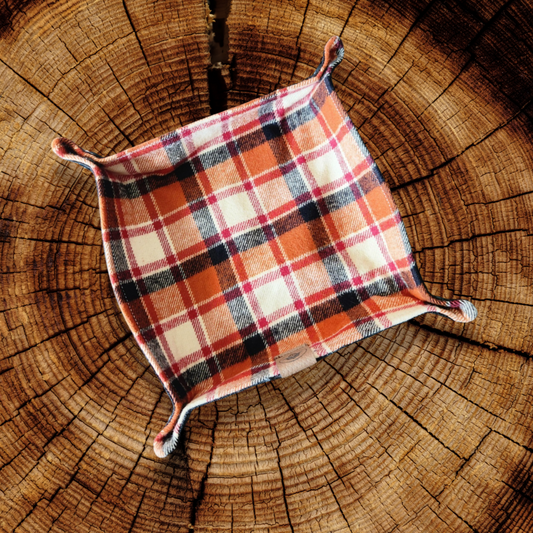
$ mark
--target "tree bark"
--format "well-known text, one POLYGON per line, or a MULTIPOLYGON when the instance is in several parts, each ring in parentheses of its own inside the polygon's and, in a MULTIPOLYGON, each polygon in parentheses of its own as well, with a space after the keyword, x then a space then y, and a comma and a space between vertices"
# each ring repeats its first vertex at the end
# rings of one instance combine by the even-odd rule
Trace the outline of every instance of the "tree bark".
POLYGON ((475 0, 460 3, 417 0, 397 2, 293 0, 212 2, 211 9, 201 0, 155 2, 136 0, 46 2, 6 0, 0 8, 0 530, 8 532, 330 532, 524 532, 533 531, 533 295, 533 105, 533 1, 475 0), (350 346, 293 377, 262 385, 196 410, 189 421, 181 450, 161 460, 153 454, 152 439, 170 415, 170 402, 134 340, 113 297, 103 255, 95 184, 89 171, 57 159, 49 148, 52 139, 61 135, 100 155, 113 153, 310 76, 321 59, 324 43, 334 34, 342 37, 346 57, 333 73, 334 86, 392 190, 428 289, 437 296, 468 298, 478 307, 478 319, 463 325, 430 314, 350 346))

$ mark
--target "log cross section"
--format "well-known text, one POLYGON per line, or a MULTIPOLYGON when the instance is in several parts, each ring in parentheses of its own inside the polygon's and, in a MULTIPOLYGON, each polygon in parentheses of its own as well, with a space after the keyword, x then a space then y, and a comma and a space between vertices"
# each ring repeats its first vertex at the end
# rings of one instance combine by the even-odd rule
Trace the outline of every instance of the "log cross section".
POLYGON ((0 531, 22 533, 281 532, 533 532, 533 178, 533 25, 533 3, 529 0, 476 0, 467 2, 310 0, 156 1, 145 0, 75 1, 7 0, 0 9, 0 531), (155 458, 151 442, 170 414, 170 402, 129 331, 112 294, 104 260, 95 183, 88 170, 60 161, 50 150, 50 141, 60 135, 105 156, 309 77, 319 62, 325 42, 333 35, 341 36, 347 52, 332 76, 335 89, 392 190, 424 279, 433 295, 470 299, 480 312, 474 323, 460 324, 429 314, 346 348, 290 377, 259 386, 193 411, 181 449, 166 459, 155 458))

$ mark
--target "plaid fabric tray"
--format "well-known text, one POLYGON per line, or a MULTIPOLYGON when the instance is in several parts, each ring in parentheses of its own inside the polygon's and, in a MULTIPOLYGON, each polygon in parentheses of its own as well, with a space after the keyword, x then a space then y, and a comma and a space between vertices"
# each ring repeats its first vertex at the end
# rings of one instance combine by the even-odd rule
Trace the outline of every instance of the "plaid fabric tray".
POLYGON ((54 139, 51 147, 58 156, 89 168, 96 177, 105 255, 113 289, 129 327, 172 400, 174 413, 154 441, 154 453, 163 458, 175 448, 188 415, 193 408, 268 380, 288 375, 345 346, 426 312, 436 312, 461 322, 473 320, 477 310, 467 301, 438 299, 427 292, 416 267, 400 215, 388 188, 334 90, 330 75, 343 56, 342 41, 333 36, 326 45, 322 62, 311 78, 103 159, 63 138, 54 139))

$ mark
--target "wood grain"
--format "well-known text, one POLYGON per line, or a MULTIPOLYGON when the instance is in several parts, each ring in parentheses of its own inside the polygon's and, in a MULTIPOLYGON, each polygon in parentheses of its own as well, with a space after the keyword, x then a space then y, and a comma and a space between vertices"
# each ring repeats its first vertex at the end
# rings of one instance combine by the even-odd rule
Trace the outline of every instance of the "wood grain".
POLYGON ((533 530, 533 178, 533 2, 516 0, 449 2, 410 0, 404 2, 283 0, 183 1, 154 2, 141 0, 31 2, 10 0, 0 5, 0 531, 13 532, 311 532, 528 532, 533 530), (462 325, 429 314, 346 348, 293 377, 262 385, 194 411, 181 450, 164 460, 155 457, 151 442, 170 414, 170 402, 128 330, 112 294, 103 257, 95 186, 90 172, 57 159, 49 149, 51 140, 61 135, 105 156, 310 76, 319 62, 325 41, 333 35, 340 35, 347 50, 333 77, 335 88, 392 190, 428 289, 439 296, 469 298, 479 309, 476 321, 462 325))

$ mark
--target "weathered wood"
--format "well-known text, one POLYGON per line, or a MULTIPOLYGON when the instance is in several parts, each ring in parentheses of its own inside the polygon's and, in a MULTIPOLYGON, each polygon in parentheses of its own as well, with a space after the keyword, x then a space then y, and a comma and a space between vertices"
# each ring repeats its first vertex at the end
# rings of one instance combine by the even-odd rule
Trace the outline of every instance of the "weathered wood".
POLYGON ((515 0, 454 2, 284 1, 233 0, 229 17, 226 2, 211 6, 217 20, 217 41, 226 26, 229 50, 222 50, 208 33, 213 18, 203 1, 8 2, 0 7, 0 530, 11 532, 147 532, 151 531, 358 532, 525 532, 533 530, 533 333, 533 126, 533 2, 515 0), (198 409, 189 420, 183 449, 164 460, 154 457, 151 442, 170 414, 170 403, 129 332, 112 295, 103 258, 96 193, 92 174, 55 158, 49 147, 54 136, 66 136, 88 149, 106 155, 310 76, 320 60, 324 44, 331 35, 341 35, 347 54, 332 76, 338 93, 392 189, 424 277, 433 294, 469 298, 479 309, 475 322, 462 325, 430 314, 351 346, 291 378, 266 384, 198 409))

